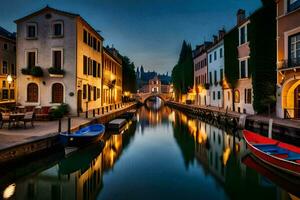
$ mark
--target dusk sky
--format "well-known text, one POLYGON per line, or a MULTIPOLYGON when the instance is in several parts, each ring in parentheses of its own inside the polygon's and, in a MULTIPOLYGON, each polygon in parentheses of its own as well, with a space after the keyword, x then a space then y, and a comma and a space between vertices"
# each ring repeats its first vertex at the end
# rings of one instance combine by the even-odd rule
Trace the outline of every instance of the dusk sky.
POLYGON ((113 45, 119 50, 122 55, 126 55, 138 66, 143 65, 146 70, 154 70, 161 73, 170 72, 177 61, 183 39, 191 43, 193 47, 205 40, 210 40, 213 34, 217 33, 218 29, 224 27, 228 31, 236 22, 236 12, 238 8, 245 8, 248 14, 256 9, 260 6, 260 0, 71 0, 5 0, 1 0, 0 25, 11 31, 16 31, 16 26, 13 21, 17 19, 40 9, 47 5, 59 9, 80 14, 84 18, 97 30, 101 30, 101 34, 105 39, 104 45, 113 45))

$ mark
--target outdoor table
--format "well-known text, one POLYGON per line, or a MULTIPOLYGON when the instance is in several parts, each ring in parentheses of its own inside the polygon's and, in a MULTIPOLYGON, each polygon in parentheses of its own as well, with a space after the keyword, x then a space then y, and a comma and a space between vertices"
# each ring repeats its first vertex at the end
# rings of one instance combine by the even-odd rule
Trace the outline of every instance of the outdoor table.
POLYGON ((24 113, 12 113, 9 115, 13 122, 14 124, 15 122, 15 127, 19 127, 19 121, 23 119, 25 115, 24 113))

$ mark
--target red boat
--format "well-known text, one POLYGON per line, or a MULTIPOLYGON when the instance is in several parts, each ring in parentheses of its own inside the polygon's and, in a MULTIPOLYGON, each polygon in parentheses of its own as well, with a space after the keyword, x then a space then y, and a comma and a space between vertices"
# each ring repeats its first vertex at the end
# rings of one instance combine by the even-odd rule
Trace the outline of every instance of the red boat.
POLYGON ((300 176, 300 148, 295 146, 272 139, 265 137, 247 130, 243 131, 244 138, 250 151, 259 159, 264 162, 270 165, 286 172, 290 173, 294 175, 300 176))

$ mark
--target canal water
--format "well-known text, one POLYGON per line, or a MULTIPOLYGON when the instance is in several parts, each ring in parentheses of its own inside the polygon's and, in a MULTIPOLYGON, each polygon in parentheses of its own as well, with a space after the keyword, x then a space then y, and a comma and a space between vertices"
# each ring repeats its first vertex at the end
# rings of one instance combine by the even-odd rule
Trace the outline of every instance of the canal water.
POLYGON ((0 176, 0 188, 2 192, 2 198, 13 199, 71 199, 127 200, 186 199, 235 199, 239 200, 250 199, 298 199, 299 191, 299 183, 292 177, 281 176, 275 172, 267 169, 246 154, 246 146, 240 134, 230 131, 225 131, 180 112, 165 106, 156 106, 157 102, 150 102, 145 106, 140 108, 137 113, 136 119, 129 123, 126 131, 121 134, 106 134, 106 141, 104 145, 97 144, 89 147, 67 157, 62 154, 50 155, 25 165, 15 167, 0 176))

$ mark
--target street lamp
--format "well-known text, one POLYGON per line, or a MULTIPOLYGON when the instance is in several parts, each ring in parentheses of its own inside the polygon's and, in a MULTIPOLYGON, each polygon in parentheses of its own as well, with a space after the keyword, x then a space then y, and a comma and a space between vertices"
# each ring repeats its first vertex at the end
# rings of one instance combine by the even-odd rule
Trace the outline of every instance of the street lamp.
POLYGON ((13 80, 11 75, 8 75, 7 77, 7 81, 9 85, 8 95, 9 99, 8 99, 10 102, 10 90, 11 84, 13 80))

